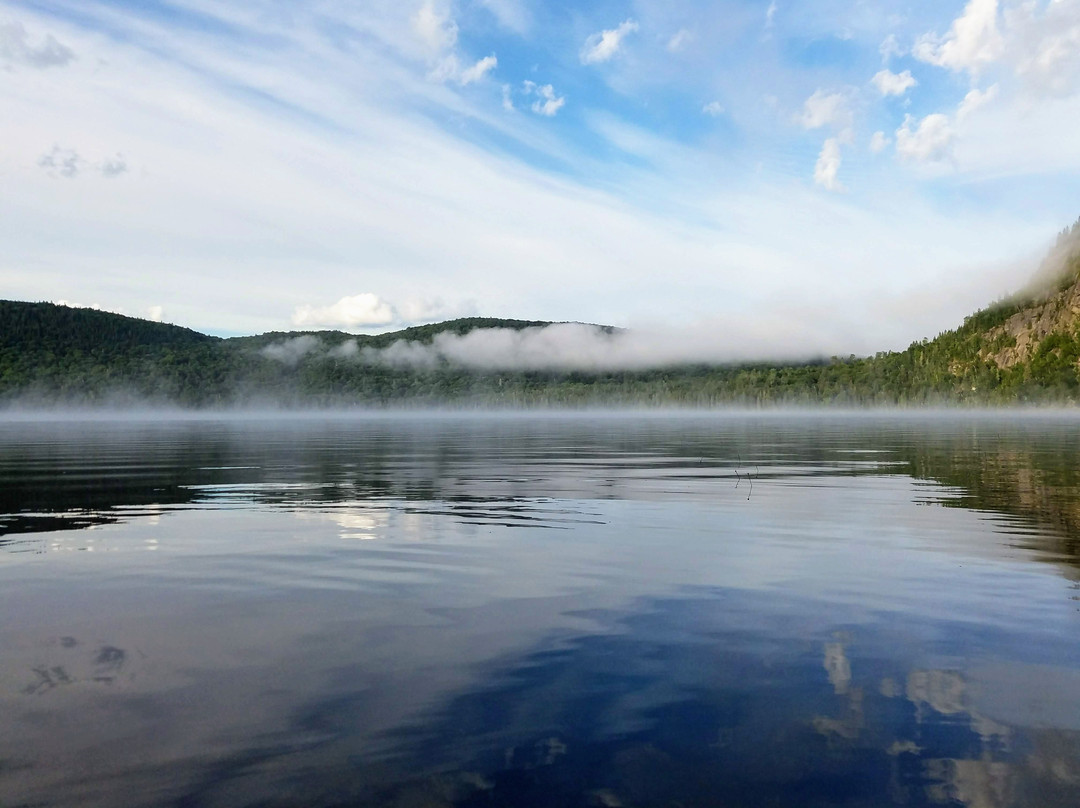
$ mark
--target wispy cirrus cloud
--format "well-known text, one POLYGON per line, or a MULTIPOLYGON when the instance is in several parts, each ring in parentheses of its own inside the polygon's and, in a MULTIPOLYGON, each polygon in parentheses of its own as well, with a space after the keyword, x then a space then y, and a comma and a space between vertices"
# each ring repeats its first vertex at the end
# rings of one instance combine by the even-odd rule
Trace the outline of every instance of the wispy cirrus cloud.
MULTIPOLYGON (((965 5, 903 11, 898 3, 866 4, 853 17, 805 0, 780 1, 767 37, 762 30, 767 4, 639 1, 630 20, 583 6, 572 19, 514 0, 321 2, 169 0, 124 5, 54 0, 4 9, 21 27, 0 56, 0 166, 8 193, 0 197, 0 280, 11 295, 35 299, 58 293, 141 312, 167 298, 169 316, 192 326, 233 332, 280 329, 305 305, 309 323, 379 318, 384 303, 404 323, 409 301, 471 299, 484 314, 615 323, 682 318, 704 309, 723 317, 764 315, 786 297, 821 302, 829 289, 852 289, 846 333, 874 348, 921 336, 908 324, 863 317, 890 296, 932 287, 945 271, 975 289, 985 282, 979 262, 1035 245, 1039 234, 1074 217, 1080 149, 1063 135, 1077 112, 1067 76, 1073 0, 1020 13, 1014 2, 998 8, 1002 56, 972 72, 944 53, 965 5), (1034 207, 980 182, 1023 183, 1037 172, 1042 186, 1034 207), (920 82, 887 97, 867 81, 884 65, 892 76, 920 82), (378 290, 379 304, 325 313, 357 290, 378 290), (904 52, 928 32, 936 64, 904 52), (966 200, 947 221, 937 214, 943 191, 966 200), (155 255, 155 277, 145 277, 147 254, 155 255)), ((940 329, 967 312, 936 309, 940 329)))

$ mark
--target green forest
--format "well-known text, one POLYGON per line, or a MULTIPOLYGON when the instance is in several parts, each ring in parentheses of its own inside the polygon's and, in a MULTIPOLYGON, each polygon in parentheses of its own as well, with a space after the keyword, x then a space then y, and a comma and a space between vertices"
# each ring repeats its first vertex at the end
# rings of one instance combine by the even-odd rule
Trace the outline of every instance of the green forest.
MULTIPOLYGON (((999 405, 1025 403, 1076 405, 1080 395, 1080 222, 1061 233, 1054 251, 1030 288, 971 315, 957 328, 910 345, 906 350, 865 357, 834 357, 790 364, 685 365, 633 371, 484 371, 467 369, 444 359, 424 366, 389 364, 371 353, 398 343, 429 346, 441 334, 465 335, 481 328, 524 329, 550 325, 542 321, 466 318, 379 335, 359 336, 338 331, 274 332, 251 337, 217 338, 179 327, 100 311, 45 303, 0 301, 0 407, 162 405, 202 408, 231 407, 552 406, 886 405, 999 405)), ((617 338, 617 329, 597 326, 603 333, 617 338)))

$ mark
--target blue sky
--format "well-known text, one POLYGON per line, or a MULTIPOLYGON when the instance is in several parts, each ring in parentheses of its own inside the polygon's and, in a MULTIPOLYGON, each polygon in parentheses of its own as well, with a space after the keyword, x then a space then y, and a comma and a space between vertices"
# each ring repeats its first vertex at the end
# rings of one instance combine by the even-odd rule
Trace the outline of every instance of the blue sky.
POLYGON ((1058 230, 1080 217, 1080 0, 862 2, 858 0, 539 2, 528 0, 171 0, 0 0, 0 296, 18 299, 62 300, 171 321, 219 334, 330 327, 370 332, 465 314, 598 322, 653 328, 692 328, 693 339, 723 341, 729 354, 760 355, 788 350, 867 353, 933 335, 1022 282, 1058 230))

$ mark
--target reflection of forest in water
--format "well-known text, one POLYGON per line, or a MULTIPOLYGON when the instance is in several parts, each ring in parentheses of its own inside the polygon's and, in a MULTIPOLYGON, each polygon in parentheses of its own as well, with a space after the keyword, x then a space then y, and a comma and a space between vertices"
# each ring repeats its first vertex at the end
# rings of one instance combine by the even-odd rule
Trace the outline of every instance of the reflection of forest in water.
MULTIPOLYGON (((0 429, 0 548, 11 550, 46 545, 16 540, 16 535, 85 528, 163 512, 167 508, 220 504, 303 508, 355 504, 365 519, 363 503, 438 503, 445 515, 466 518, 475 504, 482 519, 527 522, 534 503, 545 498, 592 499, 635 498, 641 480, 675 478, 737 482, 736 472, 755 474, 759 480, 805 476, 853 476, 903 473, 953 489, 943 496, 927 495, 925 502, 1016 516, 1013 544, 1039 551, 1070 567, 1080 563, 1080 424, 1061 417, 953 415, 943 416, 859 418, 844 422, 826 417, 735 419, 588 418, 532 422, 528 420, 423 422, 235 423, 144 424, 134 429, 105 425, 62 425, 54 429, 0 429)), ((711 495, 715 492, 686 489, 685 496, 711 495)))
POLYGON ((941 505, 999 513, 1020 518, 1039 530, 1023 530, 1021 525, 1016 526, 1016 545, 1051 555, 1047 560, 1059 561, 1069 569, 1070 577, 1078 577, 1080 564, 1080 431, 1055 431, 1049 434, 1022 430, 986 435, 974 430, 965 435, 914 445, 905 451, 915 477, 931 480, 957 490, 958 496, 939 499, 941 505))

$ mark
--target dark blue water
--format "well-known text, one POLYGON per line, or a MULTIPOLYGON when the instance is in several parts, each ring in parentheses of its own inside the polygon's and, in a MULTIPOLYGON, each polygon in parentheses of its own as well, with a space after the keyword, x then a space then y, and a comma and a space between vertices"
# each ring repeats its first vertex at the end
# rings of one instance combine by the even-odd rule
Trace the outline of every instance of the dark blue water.
POLYGON ((973 806, 1080 806, 1080 416, 993 415, 655 416, 495 416, 0 422, 0 806, 973 806))

